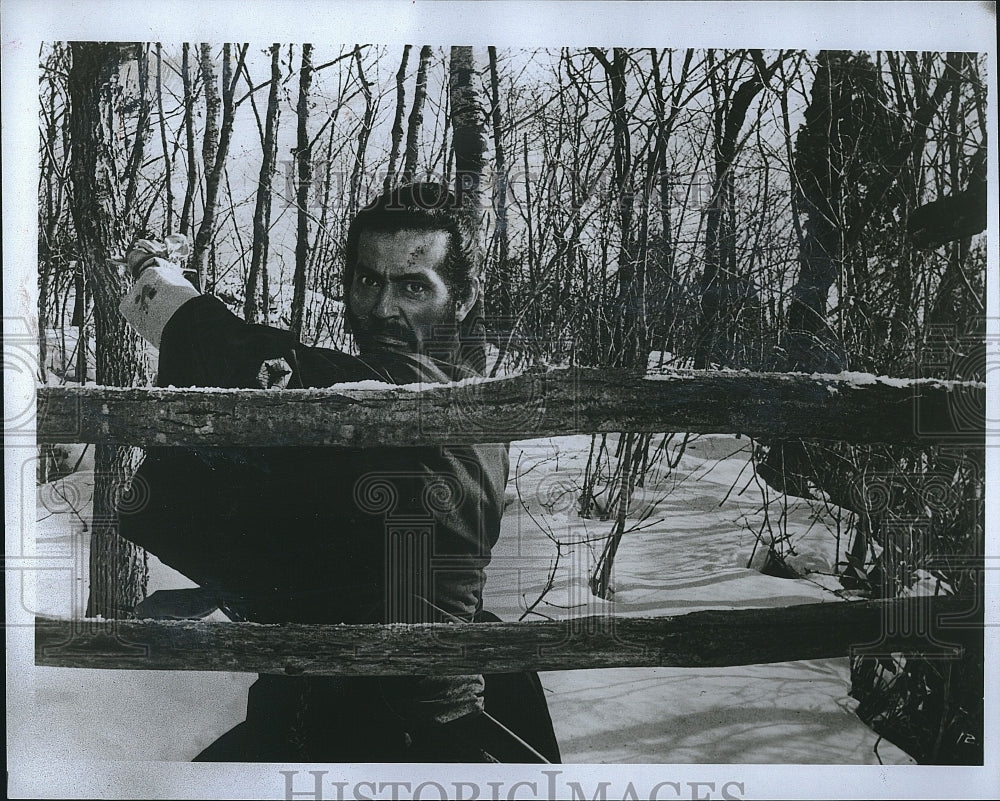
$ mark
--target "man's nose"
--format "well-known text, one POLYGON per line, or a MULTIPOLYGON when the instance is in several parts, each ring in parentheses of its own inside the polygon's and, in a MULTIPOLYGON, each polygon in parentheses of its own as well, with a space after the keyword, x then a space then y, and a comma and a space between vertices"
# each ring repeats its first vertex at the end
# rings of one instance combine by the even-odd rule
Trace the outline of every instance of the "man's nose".
POLYGON ((371 313, 375 317, 379 319, 391 319, 398 316, 399 311, 393 287, 390 283, 385 283, 380 289, 371 313))

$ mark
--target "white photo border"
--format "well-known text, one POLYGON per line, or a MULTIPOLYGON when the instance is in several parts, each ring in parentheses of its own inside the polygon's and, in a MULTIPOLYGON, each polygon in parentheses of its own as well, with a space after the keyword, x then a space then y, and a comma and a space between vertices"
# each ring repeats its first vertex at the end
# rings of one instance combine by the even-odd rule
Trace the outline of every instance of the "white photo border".
MULTIPOLYGON (((990 348, 998 342, 997 151, 996 3, 972 2, 533 2, 487 1, 322 2, 315 0, 164 0, 145 4, 112 0, 2 0, 3 272, 5 339, 21 325, 29 336, 36 305, 38 52, 41 42, 60 40, 197 41, 313 41, 495 45, 506 47, 604 45, 723 47, 961 50, 988 53, 989 163, 988 298, 990 348)), ((490 782, 502 784, 501 797, 543 798, 550 779, 539 766, 348 765, 342 766, 106 762, 66 763, 40 753, 37 759, 8 766, 9 798, 285 798, 289 770, 297 798, 312 798, 313 770, 326 768, 324 798, 336 798, 338 781, 345 797, 389 797, 363 782, 436 782, 450 788, 455 781, 476 784, 483 798, 490 797, 490 782)), ((660 798, 697 797, 713 782, 716 799, 725 784, 740 798, 994 798, 1000 796, 997 740, 998 586, 987 582, 987 630, 986 765, 981 768, 765 765, 557 765, 559 784, 576 780, 591 796, 603 781, 643 788, 674 781, 684 788, 679 797, 665 784, 660 798)), ((19 527, 20 507, 35 500, 33 488, 20 485, 16 444, 7 443, 5 457, 5 511, 8 536, 19 527)), ((19 681, 33 658, 32 628, 7 625, 8 694, 31 691, 19 681)), ((997 448, 987 448, 987 555, 1000 553, 995 522, 1000 519, 997 448)), ((8 371, 4 378, 5 409, 24 407, 35 394, 30 374, 8 371)), ((989 381, 987 419, 999 419, 996 378, 989 381)), ((14 610, 11 583, 7 582, 7 610, 14 610)), ((424 797, 437 797, 430 783, 424 797)))

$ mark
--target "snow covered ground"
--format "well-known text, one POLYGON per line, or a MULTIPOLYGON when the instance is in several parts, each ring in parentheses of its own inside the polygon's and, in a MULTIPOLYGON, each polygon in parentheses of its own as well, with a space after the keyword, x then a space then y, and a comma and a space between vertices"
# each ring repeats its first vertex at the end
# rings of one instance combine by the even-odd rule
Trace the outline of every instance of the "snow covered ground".
MULTIPOLYGON (((908 764, 913 760, 885 740, 873 751, 877 738, 853 713, 847 658, 724 668, 664 668, 564 671, 542 674, 550 709, 566 762, 878 764, 908 764)), ((647 529, 626 534, 615 560, 613 614, 650 616, 687 613, 695 610, 775 606, 839 600, 822 586, 832 584, 827 576, 792 580, 772 577, 746 567, 751 554, 759 565, 765 552, 754 548, 765 501, 749 465, 749 441, 728 436, 701 436, 687 444, 677 468, 637 493, 632 508, 636 518, 647 504, 656 504, 647 529)), ((515 496, 505 516, 505 536, 496 550, 486 589, 485 605, 506 619, 516 619, 544 586, 555 549, 517 499, 513 475, 525 474, 520 494, 532 516, 559 539, 582 541, 606 532, 612 523, 580 519, 561 490, 571 488, 586 467, 588 436, 517 443, 511 449, 512 480, 507 494, 515 496)), ((605 603, 591 596, 586 585, 595 557, 586 543, 565 549, 555 587, 535 609, 550 617, 605 612, 605 603)), ((816 504, 789 502, 787 530, 798 556, 791 562, 832 572, 836 539, 816 504)))
MULTIPOLYGON (((748 441, 730 436, 699 436, 687 444, 675 470, 656 469, 655 479, 636 492, 631 515, 636 520, 652 505, 643 530, 626 533, 616 560, 613 600, 594 599, 586 585, 601 543, 587 542, 607 532, 612 522, 580 519, 574 505, 587 457, 589 436, 514 443, 503 535, 488 573, 485 607, 509 620, 517 619, 541 593, 557 550, 550 536, 564 543, 553 585, 528 619, 613 612, 616 616, 678 614, 703 609, 773 606, 840 600, 824 587, 830 578, 778 579, 747 567, 764 514, 764 498, 748 464, 748 441)), ((565 763, 733 763, 908 764, 911 758, 884 740, 875 754, 876 736, 853 713, 846 658, 727 668, 578 670, 543 673, 542 677, 565 763)), ((61 760, 186 761, 242 718, 250 675, 200 672, 106 671, 21 666, 25 674, 7 678, 28 691, 9 695, 8 759, 29 758, 43 743, 47 753, 61 760)), ((88 451, 75 474, 38 488, 34 553, 56 569, 38 572, 24 588, 25 606, 37 613, 79 616, 86 599, 87 534, 92 468, 88 451)), ((819 505, 796 500, 783 512, 798 565, 831 572, 836 542, 830 517, 819 505)), ((186 579, 152 559, 149 590, 191 585, 186 579)), ((769 514, 773 520, 782 502, 772 494, 769 514)), ((760 565, 764 551, 757 547, 753 562, 760 565)), ((679 436, 667 452, 675 456, 679 436)))

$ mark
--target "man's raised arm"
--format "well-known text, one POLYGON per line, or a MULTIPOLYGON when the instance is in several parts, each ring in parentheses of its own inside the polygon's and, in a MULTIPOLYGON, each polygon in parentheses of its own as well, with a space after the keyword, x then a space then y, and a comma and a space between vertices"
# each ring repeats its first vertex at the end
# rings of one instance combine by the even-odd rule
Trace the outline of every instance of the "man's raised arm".
POLYGON ((173 260, 186 254, 186 244, 177 236, 172 242, 136 241, 124 261, 137 279, 120 304, 120 311, 133 328, 160 351, 157 381, 158 386, 246 388, 324 386, 332 383, 384 378, 358 359, 340 351, 303 346, 290 332, 262 325, 249 324, 234 314, 216 297, 201 293, 186 279, 180 266, 173 260))

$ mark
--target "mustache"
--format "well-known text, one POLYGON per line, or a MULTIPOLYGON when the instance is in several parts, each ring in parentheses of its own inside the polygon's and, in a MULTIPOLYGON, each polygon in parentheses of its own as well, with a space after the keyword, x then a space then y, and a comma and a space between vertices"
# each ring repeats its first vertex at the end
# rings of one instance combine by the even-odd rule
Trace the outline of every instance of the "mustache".
POLYGON ((347 308, 347 317, 355 340, 363 350, 370 348, 376 349, 382 346, 372 340, 378 337, 385 337, 404 343, 405 347, 415 352, 429 350, 433 352, 440 351, 442 356, 448 357, 460 339, 459 327, 452 323, 443 323, 426 328, 421 326, 411 327, 406 321, 398 319, 382 319, 367 315, 361 316, 347 308))
POLYGON ((362 321, 362 329, 365 334, 369 336, 384 336, 410 343, 416 343, 417 339, 416 333, 409 328, 393 321, 380 321, 371 319, 362 321))
POLYGON ((417 346, 419 339, 417 333, 407 326, 396 320, 381 320, 367 316, 361 317, 348 310, 348 316, 355 338, 362 340, 369 340, 374 337, 383 336, 402 341, 413 347, 417 346))

